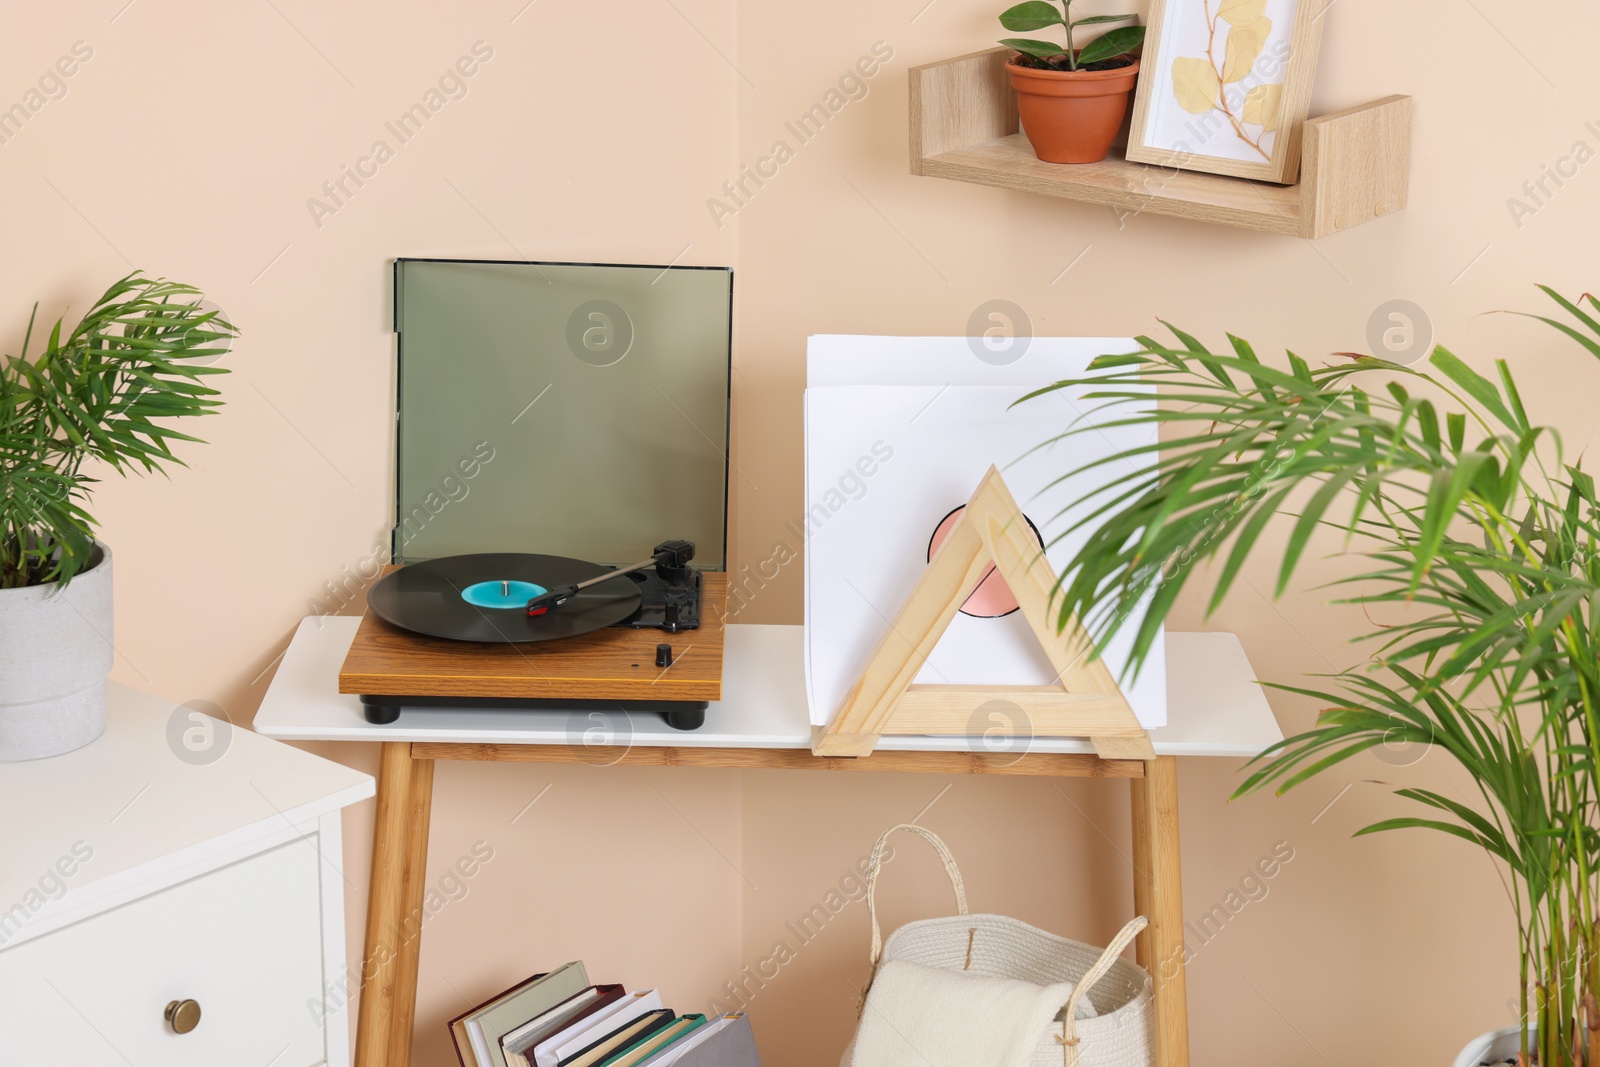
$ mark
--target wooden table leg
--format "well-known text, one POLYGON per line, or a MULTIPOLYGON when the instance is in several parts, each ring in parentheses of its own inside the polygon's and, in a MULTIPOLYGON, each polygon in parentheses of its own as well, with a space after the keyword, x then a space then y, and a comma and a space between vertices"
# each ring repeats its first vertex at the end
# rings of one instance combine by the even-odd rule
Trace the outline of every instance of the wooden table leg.
POLYGON ((1153 975, 1156 1023, 1156 1061, 1159 1067, 1188 1067, 1189 1061, 1183 930, 1184 923, 1181 884, 1177 795, 1176 759, 1166 755, 1148 763, 1146 777, 1131 780, 1133 825, 1135 909, 1149 918, 1149 925, 1137 940, 1137 961, 1153 975))
POLYGON ((362 985, 355 1054, 355 1067, 409 1067, 415 1009, 434 761, 412 759, 409 742, 387 742, 382 745, 374 835, 374 847, 361 975, 362 985))

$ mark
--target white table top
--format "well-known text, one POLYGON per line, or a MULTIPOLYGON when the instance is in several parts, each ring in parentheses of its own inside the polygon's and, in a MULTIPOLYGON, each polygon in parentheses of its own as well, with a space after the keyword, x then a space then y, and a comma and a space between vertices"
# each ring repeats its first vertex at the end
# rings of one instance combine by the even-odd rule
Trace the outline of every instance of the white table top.
POLYGON ((302 833, 297 828, 375 793, 371 776, 215 720, 205 746, 207 719, 195 719, 191 709, 112 683, 105 732, 91 744, 61 756, 19 763, 0 763, 0 812, 5 812, 0 838, 0 913, 20 904, 25 915, 20 935, 10 926, 0 926, 0 947, 9 947, 100 909, 108 901, 140 895, 233 860, 266 840, 302 833), (65 859, 73 874, 61 879, 58 864, 65 859))
MULTIPOLYGON (((616 714, 592 720, 583 712, 406 708, 394 724, 374 725, 366 722, 357 696, 338 694, 337 675, 360 621, 356 617, 309 617, 302 621, 257 713, 254 729, 272 738, 301 740, 388 741, 517 744, 583 744, 585 732, 609 730, 617 743, 641 746, 810 749, 812 736, 803 673, 803 626, 734 624, 726 630, 724 700, 710 704, 704 727, 693 731, 672 730, 657 714, 616 714)), ((1150 733, 1158 755, 1253 756, 1283 736, 1238 640, 1232 633, 1171 633, 1166 634, 1169 724, 1150 733)), ((882 737, 879 750, 986 751, 981 737, 882 737)), ((1085 739, 1035 738, 1027 751, 1051 753, 1092 753, 1085 739)))

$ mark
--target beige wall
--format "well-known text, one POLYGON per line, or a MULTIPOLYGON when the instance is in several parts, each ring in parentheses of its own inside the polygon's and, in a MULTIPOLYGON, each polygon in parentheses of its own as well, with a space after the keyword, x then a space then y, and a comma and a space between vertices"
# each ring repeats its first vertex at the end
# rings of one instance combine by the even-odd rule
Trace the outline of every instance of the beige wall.
MULTIPOLYGON (((703 263, 737 267, 734 562, 761 560, 800 511, 800 407, 805 336, 814 332, 959 333, 977 304, 1001 296, 1026 308, 1038 333, 1114 335, 1155 329, 1158 315, 1214 340, 1226 329, 1311 358, 1363 346, 1368 314, 1391 297, 1422 304, 1442 339, 1475 363, 1509 355, 1532 405, 1580 447, 1594 431, 1595 369, 1533 325, 1481 312, 1535 305, 1534 280, 1575 293, 1590 287, 1600 170, 1585 168, 1519 228, 1505 202, 1581 140, 1600 148, 1591 7, 1561 0, 1530 21, 1501 6, 1344 0, 1330 11, 1315 111, 1402 91, 1418 97, 1411 207, 1404 213, 1315 243, 1145 217, 1119 224, 1109 211, 907 175, 905 68, 990 43, 995 4, 701 1, 380 4, 102 2, 13 12, 0 39, 0 105, 9 105, 78 40, 94 55, 0 152, 0 189, 8 206, 0 335, 14 352, 33 299, 51 320, 133 266, 201 285, 247 332, 229 361, 228 406, 173 478, 106 483, 94 506, 118 555, 118 678, 177 700, 208 700, 248 722, 295 622, 383 538, 390 479, 387 259, 415 255, 703 263), (737 213, 718 222, 706 203, 879 40, 894 52, 884 71, 737 213), (478 40, 494 50, 466 87, 334 214, 315 220, 307 204, 478 40)), ((975 905, 1102 942, 1129 915, 1125 789, 1097 784, 911 778, 446 765, 439 770, 431 878, 482 839, 496 856, 431 926, 423 959, 416 1064, 451 1063, 443 1022, 469 1002, 550 963, 582 955, 597 975, 664 986, 681 1008, 694 1008, 759 960, 866 852, 879 828, 921 812, 965 863, 975 905)), ((1283 800, 1225 801, 1238 778, 1233 761, 1188 761, 1182 768, 1186 913, 1198 920, 1280 841, 1295 858, 1195 959, 1189 975, 1196 1063, 1445 1063, 1470 1034, 1509 1021, 1514 946, 1503 889, 1482 856, 1421 834, 1350 841, 1352 830, 1398 807, 1373 780, 1466 784, 1436 754, 1409 768, 1365 758, 1283 800)), ((852 905, 751 1001, 769 1064, 829 1063, 847 1036, 866 951, 865 914, 852 905)), ((1265 560, 1209 624, 1192 605, 1182 621, 1238 632, 1264 680, 1347 665, 1362 619, 1301 591, 1273 606, 1265 560)), ((908 847, 886 884, 889 924, 948 907, 934 864, 908 847)), ((741 620, 798 623, 800 575, 792 566, 752 599, 741 620)), ((350 817, 351 951, 357 954, 371 806, 350 817)), ((1287 729, 1306 724, 1308 708, 1273 697, 1287 729)), ((328 754, 371 769, 373 752, 329 747, 328 754)))

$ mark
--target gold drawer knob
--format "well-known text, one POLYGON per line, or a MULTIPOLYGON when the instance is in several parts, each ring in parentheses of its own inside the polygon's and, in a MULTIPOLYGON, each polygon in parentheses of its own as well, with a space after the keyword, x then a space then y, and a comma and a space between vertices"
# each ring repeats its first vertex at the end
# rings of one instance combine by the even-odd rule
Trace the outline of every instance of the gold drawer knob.
POLYGON ((185 999, 170 1001, 164 1011, 164 1018, 175 1033, 182 1035, 193 1031, 199 1024, 201 1017, 201 1006, 193 999, 185 999))

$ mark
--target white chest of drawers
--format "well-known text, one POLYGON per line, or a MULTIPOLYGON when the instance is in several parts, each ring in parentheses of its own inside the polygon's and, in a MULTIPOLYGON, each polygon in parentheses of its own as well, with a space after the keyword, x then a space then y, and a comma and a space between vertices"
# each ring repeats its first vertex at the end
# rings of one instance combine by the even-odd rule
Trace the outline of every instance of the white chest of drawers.
POLYGON ((373 794, 373 780, 364 774, 126 688, 113 686, 106 735, 78 752, 33 763, 0 764, 0 1067, 95 1064, 170 1067, 256 1064, 265 1067, 347 1067, 350 982, 346 967, 340 810, 373 794))

